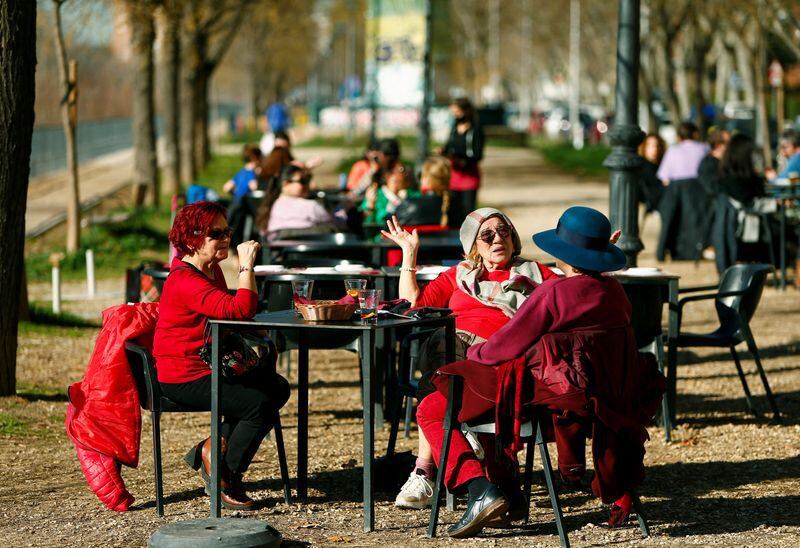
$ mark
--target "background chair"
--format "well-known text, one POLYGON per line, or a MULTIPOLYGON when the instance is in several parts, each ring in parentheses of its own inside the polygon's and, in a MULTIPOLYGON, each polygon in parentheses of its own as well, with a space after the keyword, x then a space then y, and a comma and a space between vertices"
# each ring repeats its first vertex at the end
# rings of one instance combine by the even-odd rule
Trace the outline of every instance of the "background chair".
POLYGON ((760 416, 751 399, 751 393, 735 348, 740 342, 746 342, 748 349, 752 354, 775 421, 780 421, 780 414, 769 385, 749 323, 759 303, 767 277, 773 270, 772 265, 762 264, 738 264, 725 269, 718 286, 705 286, 682 289, 678 293, 713 292, 681 298, 678 304, 678 328, 677 347, 727 347, 730 351, 745 394, 746 401, 749 409, 755 416, 760 416), (680 328, 685 304, 713 299, 720 326, 710 333, 704 334, 681 332, 680 328))
MULTIPOLYGON (((162 394, 156 375, 153 358, 146 349, 132 342, 126 342, 125 347, 127 357, 137 384, 141 407, 151 413, 153 437, 154 474, 156 494, 156 507, 158 516, 164 516, 164 504, 162 478, 161 445, 160 440, 160 414, 166 412, 201 412, 206 411, 182 405, 170 399, 162 394)), ((279 415, 273 428, 274 432, 286 504, 290 502, 290 489, 288 469, 279 415)))

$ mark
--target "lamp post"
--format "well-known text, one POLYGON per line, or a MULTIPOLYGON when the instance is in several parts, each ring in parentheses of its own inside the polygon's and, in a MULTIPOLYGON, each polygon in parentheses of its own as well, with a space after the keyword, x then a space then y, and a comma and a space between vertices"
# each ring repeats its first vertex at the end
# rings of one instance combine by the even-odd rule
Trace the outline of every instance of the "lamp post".
POLYGON ((638 217, 637 184, 643 161, 636 151, 645 136, 638 125, 638 84, 640 41, 639 29, 640 7, 640 0, 620 0, 619 9, 614 124, 609 134, 613 150, 602 164, 610 170, 610 219, 613 229, 622 229, 622 235, 617 244, 627 256, 627 267, 636 266, 637 255, 644 248, 639 236, 638 217))
POLYGON ((423 90, 422 103, 420 108, 419 121, 419 129, 416 172, 420 172, 422 165, 428 156, 430 137, 430 126, 429 115, 431 103, 431 85, 432 61, 431 57, 432 27, 433 18, 432 11, 432 0, 425 0, 425 36, 423 66, 423 80, 422 84, 423 90))

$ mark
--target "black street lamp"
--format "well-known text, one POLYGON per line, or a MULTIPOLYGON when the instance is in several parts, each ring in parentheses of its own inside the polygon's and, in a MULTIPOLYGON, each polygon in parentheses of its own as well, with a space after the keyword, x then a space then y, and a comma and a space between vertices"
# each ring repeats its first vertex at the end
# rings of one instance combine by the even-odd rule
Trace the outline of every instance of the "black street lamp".
POLYGON ((422 165, 428 156, 430 139, 430 129, 429 114, 431 105, 432 69, 431 49, 432 45, 432 25, 433 21, 432 6, 433 0, 425 0, 425 35, 423 69, 423 94, 419 117, 419 127, 417 149, 417 161, 416 170, 419 174, 422 165))
POLYGON ((615 101, 615 112, 613 126, 609 134, 613 150, 603 164, 610 172, 610 219, 613 229, 622 229, 622 235, 617 244, 627 256, 627 267, 636 266, 637 255, 644 248, 639 236, 638 217, 637 186, 643 160, 637 153, 637 148, 644 138, 644 134, 638 125, 638 86, 640 47, 640 0, 620 0, 619 7, 615 101))

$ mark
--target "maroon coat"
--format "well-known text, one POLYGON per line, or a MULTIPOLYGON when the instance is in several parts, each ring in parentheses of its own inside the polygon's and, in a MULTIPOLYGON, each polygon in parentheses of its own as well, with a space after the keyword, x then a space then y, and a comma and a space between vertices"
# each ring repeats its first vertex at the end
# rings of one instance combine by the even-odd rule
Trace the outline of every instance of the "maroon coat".
POLYGON ((567 411, 592 420, 594 471, 593 491, 605 502, 610 503, 638 485, 643 478, 644 441, 648 438, 645 427, 654 414, 663 390, 664 380, 651 361, 645 361, 638 353, 630 322, 630 306, 620 285, 614 279, 580 276, 545 283, 528 299, 508 325, 483 344, 470 350, 468 356, 481 358, 492 366, 468 360, 444 366, 433 379, 439 390, 446 394, 448 375, 464 376, 465 385, 459 421, 470 421, 493 414, 504 442, 513 456, 521 421, 533 405, 556 411, 567 411), (492 360, 498 354, 502 363, 492 360))

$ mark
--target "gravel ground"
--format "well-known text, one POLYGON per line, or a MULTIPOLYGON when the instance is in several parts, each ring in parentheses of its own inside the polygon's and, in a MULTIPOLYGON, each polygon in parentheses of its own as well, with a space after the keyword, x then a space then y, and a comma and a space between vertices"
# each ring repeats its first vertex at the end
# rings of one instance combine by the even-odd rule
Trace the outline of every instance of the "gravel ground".
MULTIPOLYGON (((798 363, 800 292, 766 289, 752 326, 763 355, 766 372, 785 418, 779 426, 748 415, 733 364, 724 353, 713 349, 679 353, 678 415, 680 422, 671 443, 665 444, 662 429, 652 426, 646 455, 647 477, 640 490, 653 535, 641 541, 635 524, 611 531, 604 526, 607 511, 593 497, 578 493, 561 497, 572 546, 605 545, 799 546, 800 542, 800 380, 798 363)), ((98 330, 94 329, 48 329, 23 332, 18 357, 19 396, 0 400, 0 535, 7 546, 141 546, 163 524, 208 516, 208 501, 195 474, 181 463, 183 453, 206 434, 208 414, 168 414, 161 422, 167 516, 158 519, 154 506, 150 419, 144 416, 139 468, 122 471, 127 487, 137 500, 131 511, 118 514, 105 509, 86 486, 72 446, 64 434, 65 386, 81 378, 98 330)), ((264 442, 246 479, 251 492, 262 506, 253 516, 268 521, 282 533, 286 545, 408 546, 417 545, 558 546, 558 539, 541 477, 536 473, 530 525, 506 530, 485 530, 480 537, 466 541, 424 538, 428 512, 395 510, 393 489, 377 493, 376 533, 361 533, 361 413, 357 367, 352 355, 343 351, 312 351, 310 402, 309 504, 283 504, 274 441, 264 442)), ((602 206, 608 187, 600 182, 581 181, 537 168, 538 158, 531 152, 501 150, 486 161, 487 189, 481 200, 499 204, 511 187, 537 185, 536 193, 520 188, 511 213, 524 235, 551 223, 567 205, 576 202, 602 206), (513 178, 503 171, 504 162, 514 166, 513 178)), ((717 281, 712 263, 667 263, 667 269, 682 275, 682 287, 717 281)), ((294 468, 296 444, 296 398, 292 398, 282 414, 291 472, 294 468)), ((712 311, 699 306, 687 313, 685 325, 695 331, 712 327, 712 311)), ((94 318, 110 300, 68 302, 66 309, 94 318)), ((742 362, 761 410, 767 407, 749 356, 742 362)), ((457 512, 442 511, 442 526, 456 521, 465 506, 463 499, 457 512)), ((643 240, 652 247, 658 223, 649 221, 643 240)), ((414 437, 399 440, 399 450, 414 449, 414 437)), ((377 435, 376 454, 386 445, 387 430, 377 435)), ((641 265, 654 265, 651 251, 644 252, 641 265)), ((47 287, 31 287, 31 295, 46 295, 47 287)), ((122 280, 111 281, 108 288, 121 290, 122 280)), ((403 476, 407 470, 395 466, 396 475, 403 476)))

